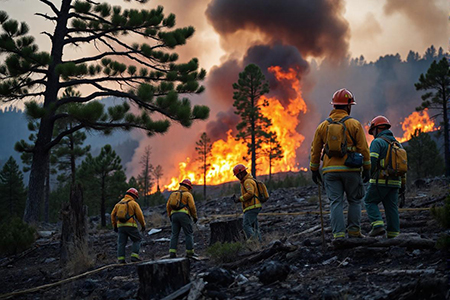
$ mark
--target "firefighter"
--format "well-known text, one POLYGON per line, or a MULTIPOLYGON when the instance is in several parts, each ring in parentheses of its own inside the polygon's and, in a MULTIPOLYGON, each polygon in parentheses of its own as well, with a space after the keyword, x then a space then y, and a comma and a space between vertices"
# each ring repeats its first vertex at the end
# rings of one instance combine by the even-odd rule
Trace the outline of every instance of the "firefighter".
POLYGON ((141 232, 145 232, 146 225, 142 211, 137 201, 139 197, 138 191, 134 188, 131 188, 126 191, 124 198, 116 204, 111 214, 111 219, 114 231, 118 233, 118 242, 117 255, 119 263, 125 263, 125 247, 127 243, 128 237, 132 240, 131 261, 134 262, 140 261, 139 252, 142 239, 138 229, 137 221, 141 224, 141 232), (127 212, 130 217, 128 220, 120 221, 118 216, 122 215, 122 211, 127 212))
POLYGON ((192 221, 197 224, 198 218, 194 199, 191 192, 192 188, 192 182, 188 179, 184 179, 179 186, 179 190, 172 193, 166 204, 167 214, 170 218, 172 231, 170 243, 169 256, 171 258, 176 258, 177 248, 180 231, 182 228, 185 235, 186 247, 186 256, 193 258, 198 257, 194 252, 193 230, 192 221), (171 197, 176 200, 180 199, 181 207, 178 209, 172 207, 171 202, 171 197), (181 199, 179 198, 181 191, 181 199))
POLYGON ((373 135, 374 139, 370 145, 371 169, 371 176, 370 183, 365 196, 364 201, 371 226, 371 230, 368 235, 372 237, 379 236, 384 236, 386 232, 384 224, 378 205, 380 202, 384 205, 387 227, 387 238, 394 238, 398 236, 400 231, 398 208, 397 203, 400 189, 400 194, 405 192, 405 184, 406 180, 405 176, 399 177, 387 177, 381 169, 381 165, 386 157, 389 145, 385 139, 391 141, 395 140, 393 134, 389 129, 391 125, 388 119, 383 116, 377 116, 370 122, 369 134, 373 135))
POLYGON ((332 231, 334 239, 344 238, 347 229, 348 237, 353 238, 359 238, 364 237, 361 232, 360 226, 361 212, 361 202, 364 195, 364 189, 363 182, 368 182, 370 178, 370 161, 369 150, 364 131, 359 121, 349 117, 352 106, 356 104, 353 94, 349 90, 342 88, 334 93, 331 102, 334 108, 330 113, 328 119, 324 121, 317 127, 311 149, 310 168, 312 172, 312 180, 317 184, 322 184, 322 179, 319 171, 321 156, 323 160, 322 170, 325 189, 330 203, 330 215, 332 231), (346 136, 342 133, 342 140, 347 140, 347 145, 346 154, 341 157, 334 155, 330 156, 324 153, 328 143, 327 138, 328 126, 331 121, 340 121, 344 123, 346 128, 346 136), (347 159, 351 152, 360 156, 360 166, 347 166, 347 159), (346 195, 348 203, 348 223, 346 229, 343 210, 344 202, 344 191, 346 195), (361 167, 362 173, 363 181, 361 177, 361 167))
POLYGON ((258 239, 259 242, 261 242, 261 236, 257 219, 258 215, 262 208, 262 206, 258 198, 259 195, 255 180, 251 174, 246 172, 247 168, 242 164, 238 164, 233 168, 233 172, 236 177, 240 180, 241 190, 241 196, 238 198, 234 196, 233 197, 234 202, 237 203, 241 202, 243 210, 243 227, 246 238, 254 240, 258 239))

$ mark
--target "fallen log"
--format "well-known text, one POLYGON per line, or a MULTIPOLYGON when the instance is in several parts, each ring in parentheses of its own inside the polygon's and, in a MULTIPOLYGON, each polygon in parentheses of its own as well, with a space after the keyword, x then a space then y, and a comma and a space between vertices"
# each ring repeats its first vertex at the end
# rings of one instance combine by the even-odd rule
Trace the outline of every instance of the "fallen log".
POLYGON ((160 299, 176 291, 185 286, 190 282, 189 278, 190 272, 190 261, 186 258, 178 258, 174 259, 166 259, 142 263, 137 265, 137 271, 140 283, 138 291, 138 299, 148 300, 149 299, 160 299))
POLYGON ((293 245, 286 245, 279 241, 277 241, 268 249, 266 249, 254 255, 238 261, 231 263, 226 263, 221 266, 227 269, 236 269, 236 268, 255 263, 268 258, 279 252, 291 252, 295 251, 298 247, 293 245))
POLYGON ((389 247, 394 246, 410 248, 415 249, 430 249, 435 247, 435 241, 427 239, 419 238, 400 238, 388 239, 366 238, 361 239, 338 239, 333 241, 332 244, 335 249, 346 249, 353 248, 361 246, 380 247, 389 247))
POLYGON ((191 288, 192 284, 193 283, 189 283, 179 289, 173 293, 161 299, 162 300, 173 300, 184 296, 188 294, 191 288))

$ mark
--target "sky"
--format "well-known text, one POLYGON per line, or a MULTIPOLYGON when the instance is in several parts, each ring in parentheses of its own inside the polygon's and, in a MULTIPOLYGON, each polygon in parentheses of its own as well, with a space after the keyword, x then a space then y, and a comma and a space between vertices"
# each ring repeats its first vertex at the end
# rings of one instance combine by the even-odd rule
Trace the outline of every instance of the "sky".
MULTIPOLYGON (((211 106, 211 114, 208 122, 197 122, 189 130, 174 124, 166 135, 148 138, 141 132, 130 133, 141 142, 133 160, 127 167, 127 175, 137 175, 140 157, 147 145, 151 145, 155 161, 166 161, 165 174, 174 174, 179 162, 185 161, 188 156, 192 156, 192 149, 201 132, 223 127, 236 122, 230 109, 232 95, 231 86, 246 63, 253 62, 269 66, 275 63, 287 67, 293 64, 299 66, 306 94, 317 95, 309 69, 312 62, 320 64, 325 58, 339 66, 339 61, 346 57, 355 58, 362 56, 369 62, 387 54, 399 54, 403 60, 411 50, 422 54, 431 45, 449 51, 449 2, 444 0, 283 0, 150 0, 146 5, 149 9, 162 4, 166 13, 175 13, 178 27, 193 25, 197 31, 188 43, 177 50, 181 62, 197 56, 201 66, 209 72, 206 81, 207 92, 203 95, 191 97, 192 102, 211 106)), ((29 24, 41 50, 49 50, 49 40, 41 31, 52 31, 53 24, 33 14, 37 12, 50 13, 45 5, 36 0, 0 0, 0 10, 4 10, 13 18, 29 24)), ((140 8, 140 4, 118 0, 109 0, 109 4, 140 8)), ((72 48, 64 54, 69 57, 82 55, 85 49, 72 48)), ((323 92, 326 96, 337 88, 333 86, 323 92)), ((276 88, 275 93, 284 93, 276 88)), ((317 113, 316 121, 322 117, 317 113)), ((311 143, 306 136, 306 142, 311 143)))

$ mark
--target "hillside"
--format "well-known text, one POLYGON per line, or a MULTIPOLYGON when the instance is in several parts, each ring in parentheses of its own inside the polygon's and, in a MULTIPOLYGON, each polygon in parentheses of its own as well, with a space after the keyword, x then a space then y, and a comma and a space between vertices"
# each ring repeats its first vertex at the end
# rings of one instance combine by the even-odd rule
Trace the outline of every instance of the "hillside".
MULTIPOLYGON (((191 282, 209 281, 195 297, 182 296, 176 299, 449 299, 449 252, 437 249, 433 246, 443 232, 428 210, 431 205, 442 206, 444 199, 448 194, 448 183, 440 179, 427 181, 425 185, 408 191, 405 205, 400 212, 401 232, 396 245, 382 245, 388 241, 383 238, 358 240, 359 245, 347 246, 332 243, 329 220, 329 202, 323 195, 326 247, 322 248, 317 186, 306 186, 272 191, 270 199, 259 217, 263 240, 261 245, 247 245, 241 253, 233 258, 234 263, 217 264, 213 257, 200 261, 191 261, 191 282), (279 274, 280 270, 288 274, 286 280, 279 274), (421 246, 410 242, 421 240, 421 246)), ((116 260, 116 234, 111 230, 97 230, 98 220, 94 217, 90 221, 90 243, 89 256, 93 264, 89 269, 94 272, 67 283, 16 296, 16 299, 136 299, 139 283, 135 264, 113 265, 116 260)), ((71 271, 59 269, 59 226, 48 225, 40 229, 55 232, 49 237, 39 239, 32 251, 22 256, 7 257, 0 259, 1 273, 0 299, 5 294, 55 282, 71 276, 71 271)), ((196 203, 200 218, 198 228, 195 232, 195 249, 202 256, 207 256, 206 249, 210 241, 210 223, 238 218, 241 210, 228 198, 217 198, 210 201, 196 203)), ((168 253, 168 242, 171 232, 164 205, 145 210, 148 233, 153 229, 160 229, 157 233, 145 236, 141 248, 141 257, 145 260, 157 260, 168 253)), ((363 234, 370 230, 367 215, 362 213, 363 234)), ((184 239, 181 233, 180 253, 184 252, 184 239)))

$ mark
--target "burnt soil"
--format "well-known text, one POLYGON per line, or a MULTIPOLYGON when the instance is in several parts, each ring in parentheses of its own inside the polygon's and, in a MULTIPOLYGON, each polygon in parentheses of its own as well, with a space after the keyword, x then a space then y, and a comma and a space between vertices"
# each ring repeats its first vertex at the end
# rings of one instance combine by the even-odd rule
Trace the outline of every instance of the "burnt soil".
MULTIPOLYGON (((191 281, 196 281, 215 268, 222 267, 228 270, 232 280, 224 285, 213 285, 193 299, 449 299, 449 284, 450 256, 447 250, 440 250, 435 247, 425 249, 418 247, 398 246, 382 247, 360 246, 347 249, 337 249, 332 244, 329 214, 329 203, 324 192, 322 197, 326 246, 322 244, 317 186, 307 186, 272 191, 270 200, 264 206, 262 212, 275 214, 260 215, 259 219, 263 241, 260 245, 255 244, 247 245, 235 259, 242 260, 272 247, 275 241, 289 247, 291 251, 279 251, 269 257, 253 263, 232 268, 217 263, 214 257, 208 257, 206 251, 210 237, 209 223, 239 218, 240 209, 227 197, 196 203, 200 218, 194 236, 196 252, 207 259, 199 261, 191 260, 191 281), (276 278, 263 284, 258 277, 263 268, 275 262, 289 270, 287 278, 276 278), (296 216, 283 213, 303 213, 296 216)), ((30 250, 15 256, 0 258, 0 299, 5 298, 6 294, 52 283, 89 271, 93 272, 66 283, 22 294, 14 295, 13 299, 137 299, 139 280, 136 270, 136 264, 116 265, 116 235, 112 230, 98 229, 98 218, 89 218, 89 248, 86 256, 74 258, 69 267, 61 268, 59 262, 60 224, 44 224, 39 228, 42 236, 51 232, 51 236, 39 238, 30 250), (109 265, 114 265, 99 271, 94 271, 109 265)), ((414 187, 407 192, 405 207, 409 210, 400 211, 401 231, 399 238, 423 238, 436 242, 442 234, 447 234, 432 217, 429 210, 417 210, 417 208, 428 208, 433 205, 442 206, 449 191, 449 184, 439 178, 424 183, 420 188, 414 187)), ((147 223, 147 230, 141 246, 141 258, 145 261, 159 259, 168 253, 169 241, 171 232, 164 205, 143 210, 147 223), (151 229, 161 229, 158 233, 147 235, 151 229)), ((362 212, 362 230, 366 235, 370 229, 367 214, 362 212)), ((183 234, 181 232, 178 252, 184 254, 185 247, 183 234)), ((127 246, 127 257, 130 252, 130 241, 127 246)), ((178 299, 189 299, 185 296, 178 299)))

